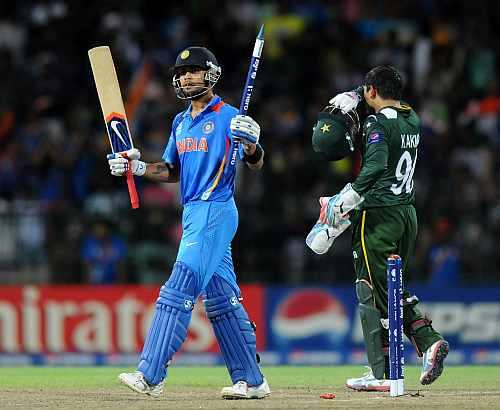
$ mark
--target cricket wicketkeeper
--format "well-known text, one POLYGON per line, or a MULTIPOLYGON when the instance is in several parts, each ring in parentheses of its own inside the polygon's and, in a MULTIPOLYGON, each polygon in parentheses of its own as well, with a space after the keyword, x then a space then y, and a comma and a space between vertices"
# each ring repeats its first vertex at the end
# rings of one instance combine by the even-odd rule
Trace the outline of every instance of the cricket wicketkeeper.
MULTIPOLYGON (((414 251, 417 235, 417 221, 413 177, 417 160, 420 137, 420 119, 410 106, 402 101, 402 77, 393 66, 384 65, 373 68, 365 77, 364 85, 353 91, 341 93, 332 98, 324 111, 320 113, 312 136, 313 149, 329 160, 339 160, 354 151, 359 123, 358 111, 363 101, 374 114, 367 116, 362 127, 362 136, 358 138, 362 157, 362 167, 355 181, 346 185, 340 193, 330 198, 320 198, 321 207, 320 219, 308 236, 306 243, 317 253, 326 253, 335 238, 352 225, 352 247, 360 316, 370 369, 363 377, 348 379, 346 385, 352 389, 384 391, 389 391, 388 347, 387 316, 387 258, 394 253, 402 257, 404 272, 414 251)), ((418 298, 405 291, 403 296, 404 310, 404 331, 424 360, 420 380, 421 384, 430 384, 442 374, 444 360, 448 353, 449 345, 417 308, 418 298)))

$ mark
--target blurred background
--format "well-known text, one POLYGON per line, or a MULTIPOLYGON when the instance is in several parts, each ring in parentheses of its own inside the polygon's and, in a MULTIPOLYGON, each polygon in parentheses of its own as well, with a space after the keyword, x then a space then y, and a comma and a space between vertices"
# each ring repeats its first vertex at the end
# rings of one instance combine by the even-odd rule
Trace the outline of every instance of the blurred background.
MULTIPOLYGON (((405 99, 421 115, 422 125, 418 163, 414 177, 420 230, 418 244, 406 281, 431 292, 449 287, 500 286, 500 198, 499 159, 500 135, 499 50, 500 2, 494 0, 477 2, 442 0, 401 1, 375 0, 303 1, 185 1, 172 3, 132 0, 93 2, 55 0, 2 2, 0 6, 0 281, 7 296, 18 291, 24 304, 37 299, 52 284, 98 285, 102 284, 158 286, 168 278, 181 234, 178 185, 152 183, 136 177, 142 208, 131 211, 125 181, 110 176, 106 159, 109 148, 86 50, 99 45, 111 46, 134 138, 146 161, 160 161, 175 113, 186 107, 173 93, 170 70, 178 53, 187 46, 204 45, 213 51, 224 71, 216 90, 228 103, 238 106, 253 45, 260 24, 265 23, 266 41, 249 114, 261 124, 266 164, 261 174, 239 167, 236 198, 240 213, 240 225, 233 247, 233 257, 240 282, 265 287, 327 286, 345 290, 347 322, 337 322, 333 329, 349 329, 354 307, 350 233, 341 236, 327 255, 314 255, 305 245, 305 236, 319 215, 318 197, 336 193, 359 171, 359 154, 334 164, 322 161, 311 150, 310 139, 317 114, 335 94, 360 86, 366 72, 375 65, 389 63, 399 68, 405 79, 405 99)), ((494 303, 485 313, 494 319, 490 342, 500 343, 500 304, 494 303)), ((462 318, 469 305, 455 305, 454 318, 462 318)), ((324 312, 339 312, 328 295, 324 312)), ((323 297, 317 293, 306 296, 319 305, 323 297)), ((455 324, 455 331, 462 331, 464 324, 455 324)), ((499 292, 489 298, 499 301, 499 292)), ((441 299, 453 298, 446 292, 441 299)), ((450 323, 445 314, 442 324, 450 323)))
POLYGON ((497 152, 500 143, 498 61, 499 2, 413 1, 303 1, 259 2, 189 1, 167 6, 140 1, 109 1, 106 6, 66 1, 23 1, 1 5, 0 34, 0 265, 2 282, 101 283, 163 282, 175 257, 181 229, 177 187, 140 180, 141 210, 131 212, 124 181, 110 177, 105 156, 109 149, 86 51, 96 45, 110 44, 132 120, 133 136, 146 161, 158 161, 167 142, 174 114, 186 106, 174 96, 169 72, 179 51, 190 45, 204 45, 213 50, 224 70, 216 91, 229 103, 238 105, 255 36, 261 22, 266 24, 266 46, 250 113, 263 125, 262 143, 266 150, 266 166, 262 174, 253 174, 244 167, 239 170, 237 198, 242 219, 234 245, 234 258, 240 280, 272 283, 353 282, 348 233, 341 238, 327 256, 316 256, 305 247, 303 239, 318 215, 317 197, 334 193, 355 177, 359 165, 356 156, 340 163, 322 162, 311 150, 310 139, 316 115, 333 95, 360 85, 366 72, 376 64, 391 63, 400 69, 406 80, 405 98, 420 114, 423 122, 419 158, 415 179, 420 225, 418 246, 409 276, 413 280, 442 282, 442 276, 459 283, 500 281, 499 242, 495 240, 500 231, 500 199, 497 152), (108 237, 115 256, 108 260, 95 260, 99 237, 108 237), (103 274, 92 269, 117 271, 103 274))

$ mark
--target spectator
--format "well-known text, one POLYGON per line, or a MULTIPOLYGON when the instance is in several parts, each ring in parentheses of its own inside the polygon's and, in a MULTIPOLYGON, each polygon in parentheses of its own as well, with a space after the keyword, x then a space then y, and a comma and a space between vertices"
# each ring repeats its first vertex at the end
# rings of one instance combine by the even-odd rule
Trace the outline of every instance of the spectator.
POLYGON ((117 235, 111 233, 111 227, 109 222, 104 220, 96 220, 93 225, 91 231, 84 239, 81 250, 81 259, 83 260, 88 283, 95 284, 107 284, 120 283, 125 281, 123 264, 127 253, 126 245, 123 239, 117 235))
MULTIPOLYGON (((164 262, 157 257, 166 244, 151 238, 143 222, 147 219, 143 209, 129 211, 124 181, 110 179, 101 159, 110 151, 86 57, 89 47, 110 44, 126 100, 130 100, 127 90, 139 90, 140 99, 129 124, 138 146, 144 147, 144 159, 167 142, 172 114, 182 109, 170 89, 169 67, 180 50, 194 43, 211 43, 225 71, 220 91, 232 105, 238 105, 253 40, 260 22, 266 23, 267 38, 250 113, 261 121, 267 160, 263 178, 251 181, 245 169, 238 169, 236 196, 240 205, 240 230, 234 245, 234 256, 246 281, 265 278, 273 282, 339 282, 351 277, 343 268, 351 258, 348 247, 338 246, 337 251, 314 261, 310 253, 295 252, 314 218, 317 197, 335 192, 360 169, 356 155, 337 166, 316 160, 310 148, 311 129, 317 113, 336 92, 358 86, 367 67, 375 63, 391 62, 403 71, 409 103, 422 114, 421 146, 415 178, 420 230, 428 234, 409 273, 414 281, 424 281, 429 249, 437 249, 434 263, 443 252, 441 240, 433 236, 436 214, 446 218, 457 237, 461 280, 500 281, 500 264, 475 263, 467 254, 481 254, 485 261, 498 255, 489 238, 495 238, 499 227, 483 216, 498 213, 500 193, 499 49, 496 45, 500 3, 491 0, 477 3, 430 1, 399 4, 366 0, 269 2, 246 0, 237 4, 226 0, 218 1, 216 16, 210 2, 189 2, 168 7, 163 4, 143 6, 141 2, 125 2, 119 7, 63 0, 15 2, 0 5, 0 198, 11 207, 27 196, 34 203, 43 231, 38 230, 36 248, 47 251, 48 272, 54 282, 81 282, 81 264, 70 250, 82 242, 81 220, 94 220, 95 212, 117 221, 131 249, 120 260, 126 267, 133 266, 131 255, 142 254, 144 264, 151 267, 148 281, 154 281, 164 262), (152 68, 148 76, 138 75, 145 66, 152 68), (276 248, 276 236, 286 236, 276 248), (60 221, 71 221, 70 228, 60 221)), ((137 185, 146 208, 149 201, 171 201, 153 226, 165 233, 180 214, 172 193, 140 180, 137 185)), ((18 278, 18 272, 10 266, 1 272, 18 278)), ((30 279, 43 282, 44 268, 30 279)), ((19 243, 27 239, 24 231, 12 241, 19 243)), ((22 250, 17 250, 17 266, 21 266, 22 250)))

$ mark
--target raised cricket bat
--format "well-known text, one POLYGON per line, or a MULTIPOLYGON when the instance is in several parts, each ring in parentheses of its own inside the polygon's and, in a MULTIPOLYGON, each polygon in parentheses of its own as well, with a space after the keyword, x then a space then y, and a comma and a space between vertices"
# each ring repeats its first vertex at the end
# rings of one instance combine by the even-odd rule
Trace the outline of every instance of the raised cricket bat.
MULTIPOLYGON (((96 86, 107 132, 111 147, 113 153, 126 151, 133 148, 133 143, 125 110, 117 76, 110 49, 108 46, 101 46, 90 49, 88 53, 96 86)), ((130 165, 126 175, 127 184, 132 208, 135 209, 139 207, 139 199, 130 165)))

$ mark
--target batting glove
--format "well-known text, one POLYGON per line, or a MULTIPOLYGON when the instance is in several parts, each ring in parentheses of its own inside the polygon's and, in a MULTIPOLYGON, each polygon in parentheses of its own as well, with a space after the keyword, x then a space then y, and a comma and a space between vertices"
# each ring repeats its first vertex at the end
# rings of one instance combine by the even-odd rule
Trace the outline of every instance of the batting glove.
POLYGON ((260 132, 260 127, 258 123, 249 116, 243 115, 237 115, 231 119, 230 125, 230 129, 232 134, 235 138, 240 140, 246 143, 253 144, 257 144, 259 140, 260 132))
POLYGON ((145 174, 146 170, 146 163, 139 160, 141 155, 139 150, 135 148, 125 151, 106 155, 107 157, 110 169, 112 175, 117 176, 123 176, 131 168, 133 175, 141 176, 145 174))
POLYGON ((362 99, 357 92, 353 91, 348 91, 350 92, 346 92, 338 94, 328 102, 335 107, 340 109, 344 114, 355 109, 360 101, 362 99))

